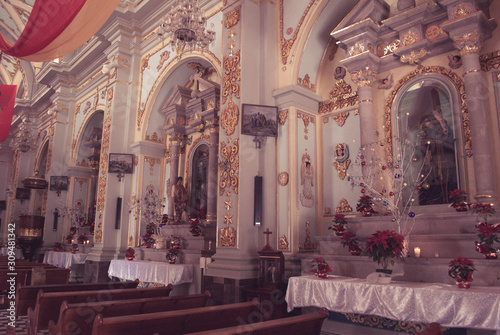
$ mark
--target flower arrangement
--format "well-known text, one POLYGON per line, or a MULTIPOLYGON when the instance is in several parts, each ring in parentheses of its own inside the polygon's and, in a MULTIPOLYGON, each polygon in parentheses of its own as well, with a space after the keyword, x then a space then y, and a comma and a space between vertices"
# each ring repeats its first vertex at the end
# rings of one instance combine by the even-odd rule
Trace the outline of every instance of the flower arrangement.
POLYGON ((456 280, 457 285, 461 288, 470 288, 470 283, 473 279, 473 272, 476 270, 473 263, 470 259, 462 257, 457 258, 452 260, 449 264, 449 268, 448 273, 450 277, 456 280))
POLYGON ((341 242, 343 246, 344 247, 348 247, 348 251, 353 255, 358 256, 363 252, 359 246, 359 242, 357 239, 356 235, 350 231, 345 231, 342 237, 341 238, 341 242))
POLYGON ((182 247, 181 241, 180 237, 174 236, 172 234, 171 238, 170 247, 168 250, 167 256, 166 256, 169 262, 169 263, 174 264, 182 247))
POLYGON ((77 239, 77 240, 79 244, 84 244, 87 240, 88 242, 88 239, 84 234, 80 234, 77 239))
POLYGON ((190 219, 190 225, 189 230, 193 236, 199 236, 201 233, 202 232, 200 222, 197 218, 194 218, 190 219))
POLYGON ((367 195, 362 195, 364 196, 361 196, 357 203, 356 208, 357 211, 362 213, 364 217, 365 216, 370 216, 377 213, 373 208, 373 200, 371 196, 367 195))
POLYGON ((392 230, 386 230, 382 231, 378 231, 367 239, 365 253, 380 265, 380 263, 385 271, 387 269, 389 262, 394 266, 394 262, 393 258, 401 258, 403 253, 404 246, 403 243, 404 237, 392 230))
POLYGON ((131 247, 130 247, 126 249, 126 252, 125 257, 129 260, 131 261, 132 260, 135 258, 135 250, 131 247))
POLYGON ((53 251, 59 252, 63 251, 62 243, 58 242, 55 242, 53 247, 53 251))
POLYGON ((450 206, 454 208, 458 211, 467 211, 467 207, 466 198, 467 194, 468 193, 463 190, 459 189, 455 189, 455 190, 449 192, 449 198, 452 202, 450 206))
POLYGON ((494 242, 500 243, 500 239, 496 233, 500 233, 500 223, 493 224, 487 223, 487 218, 495 213, 495 209, 491 204, 487 203, 477 203, 471 205, 472 213, 476 214, 479 223, 475 225, 478 230, 478 236, 480 240, 475 242, 476 246, 476 251, 483 254, 487 259, 497 259, 496 249, 494 247, 494 242), (481 218, 485 221, 481 222, 481 218))
POLYGON ((156 227, 155 223, 150 222, 146 227, 146 232, 142 237, 143 241, 142 246, 144 246, 147 248, 152 248, 155 242, 153 236, 155 233, 156 227))
POLYGON ((69 234, 65 237, 65 241, 69 244, 72 244, 74 236, 74 235, 70 233, 71 234, 69 234))
POLYGON ((328 264, 324 259, 323 257, 317 257, 312 260, 312 268, 311 272, 316 273, 314 274, 320 278, 326 278, 326 273, 331 272, 332 270, 328 264))
POLYGON ((344 214, 338 213, 336 213, 333 222, 336 224, 331 227, 327 228, 330 230, 333 230, 336 235, 338 236, 342 236, 346 230, 347 220, 346 222, 344 214))
POLYGON ((73 254, 77 252, 78 250, 79 252, 79 249, 78 244, 72 244, 71 253, 73 254))

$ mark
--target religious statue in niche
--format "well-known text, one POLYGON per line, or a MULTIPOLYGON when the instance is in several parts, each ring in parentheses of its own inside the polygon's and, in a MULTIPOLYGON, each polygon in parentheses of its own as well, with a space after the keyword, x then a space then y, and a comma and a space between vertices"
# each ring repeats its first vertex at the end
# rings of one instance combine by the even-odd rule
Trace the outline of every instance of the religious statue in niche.
POLYGON ((301 185, 303 185, 302 191, 300 195, 300 199, 302 206, 307 207, 313 207, 314 203, 314 197, 312 188, 314 185, 314 172, 313 167, 311 163, 309 155, 305 153, 302 158, 301 173, 301 185))
POLYGON ((207 190, 208 168, 209 149, 207 144, 201 144, 196 150, 193 155, 192 166, 192 173, 190 186, 191 186, 189 198, 189 215, 191 218, 196 217, 202 219, 206 219, 207 205, 207 190))
POLYGON ((188 194, 186 189, 182 183, 183 182, 183 178, 179 176, 177 179, 177 183, 172 187, 172 196, 174 205, 175 215, 175 221, 180 223, 182 216, 183 212, 186 210, 186 206, 188 198, 188 194))
POLYGON ((335 160, 334 165, 337 171, 338 171, 338 175, 341 180, 345 180, 344 179, 346 175, 346 172, 351 162, 349 158, 349 152, 347 144, 343 143, 338 143, 335 147, 335 160))

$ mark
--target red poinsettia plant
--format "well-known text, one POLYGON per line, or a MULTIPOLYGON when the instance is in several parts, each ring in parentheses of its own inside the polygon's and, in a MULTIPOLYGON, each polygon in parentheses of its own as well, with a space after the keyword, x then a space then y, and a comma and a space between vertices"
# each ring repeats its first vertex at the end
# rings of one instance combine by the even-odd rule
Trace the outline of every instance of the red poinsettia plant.
POLYGON ((394 265, 394 258, 401 258, 402 256, 404 247, 403 243, 404 237, 393 230, 386 230, 382 231, 378 231, 367 239, 365 253, 380 265, 386 270, 389 264, 394 265))
POLYGON ((332 230, 333 230, 336 235, 338 236, 342 236, 346 230, 347 221, 346 220, 344 214, 338 213, 336 213, 336 214, 333 221, 335 224, 327 229, 332 230))
POLYGON ((471 282, 473 279, 473 272, 477 269, 475 269, 473 261, 467 258, 461 257, 452 260, 449 264, 449 270, 448 272, 449 276, 459 282, 471 282))
POLYGON ((478 233, 479 241, 475 241, 476 245, 476 250, 484 255, 488 258, 492 258, 494 259, 498 258, 494 245, 495 242, 500 243, 500 239, 497 233, 500 233, 500 223, 492 224, 487 222, 488 217, 495 215, 495 210, 492 204, 486 203, 477 203, 471 205, 472 212, 477 215, 478 221, 482 218, 485 222, 479 222, 476 226, 478 233))
POLYGON ((156 227, 155 223, 151 222, 146 227, 146 232, 142 237, 143 241, 142 246, 144 246, 147 248, 152 248, 155 242, 154 238, 152 236, 154 235, 156 227))
POLYGON ((135 250, 131 247, 130 247, 126 249, 126 252, 125 257, 129 260, 131 260, 135 258, 135 250))
POLYGON ((189 222, 190 224, 189 230, 193 236, 199 236, 201 233, 202 232, 200 222, 197 218, 191 218, 189 222))
POLYGON ((59 252, 63 251, 62 243, 58 242, 55 242, 53 247, 53 251, 59 252))
POLYGON ((465 211, 467 210, 467 204, 466 202, 467 192, 463 190, 459 189, 455 189, 455 190, 449 192, 449 198, 452 202, 450 206, 456 209, 458 211, 462 210, 465 211))
POLYGON ((363 252, 359 246, 359 242, 356 236, 353 232, 349 231, 345 231, 342 237, 341 238, 341 242, 344 247, 348 247, 348 251, 353 255, 358 256, 363 252))
POLYGON ((365 216, 370 216, 377 213, 373 208, 374 203, 372 197, 368 195, 364 195, 360 197, 356 206, 356 210, 361 213, 365 216))
POLYGON ((312 268, 311 272, 315 273, 318 277, 322 278, 326 278, 326 273, 331 272, 332 270, 328 264, 324 259, 323 257, 317 257, 312 260, 312 268))

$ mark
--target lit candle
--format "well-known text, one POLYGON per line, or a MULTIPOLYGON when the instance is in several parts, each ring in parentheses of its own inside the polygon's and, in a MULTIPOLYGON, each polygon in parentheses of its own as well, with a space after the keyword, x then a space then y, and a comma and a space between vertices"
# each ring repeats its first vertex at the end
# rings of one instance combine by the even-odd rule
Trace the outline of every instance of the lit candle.
POLYGON ((421 251, 419 247, 415 247, 414 249, 415 257, 419 258, 420 257, 420 253, 421 251))

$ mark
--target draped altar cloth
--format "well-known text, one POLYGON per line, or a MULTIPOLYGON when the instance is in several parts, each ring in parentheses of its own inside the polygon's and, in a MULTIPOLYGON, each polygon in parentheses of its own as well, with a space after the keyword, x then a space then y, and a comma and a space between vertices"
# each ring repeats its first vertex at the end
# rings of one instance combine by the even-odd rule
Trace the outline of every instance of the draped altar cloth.
POLYGON ((191 283, 193 280, 193 268, 192 264, 170 264, 166 262, 142 261, 115 260, 111 260, 108 272, 109 277, 116 277, 121 279, 130 280, 138 279, 142 282, 152 282, 166 285, 170 284, 175 285, 186 283, 191 283))
POLYGON ((500 287, 480 287, 472 285, 471 289, 460 289, 453 285, 438 283, 401 282, 393 281, 389 284, 379 284, 369 283, 365 279, 336 276, 330 276, 326 279, 320 279, 314 276, 290 277, 285 299, 288 305, 288 312, 298 307, 306 307, 310 306, 323 307, 335 312, 374 315, 395 320, 430 323, 435 321, 445 327, 455 327, 489 329, 496 330, 500 334, 500 287))
POLYGON ((61 268, 69 268, 75 264, 85 264, 86 259, 89 255, 85 253, 80 253, 62 252, 58 252, 49 250, 45 253, 43 262, 49 264, 54 265, 61 268))

